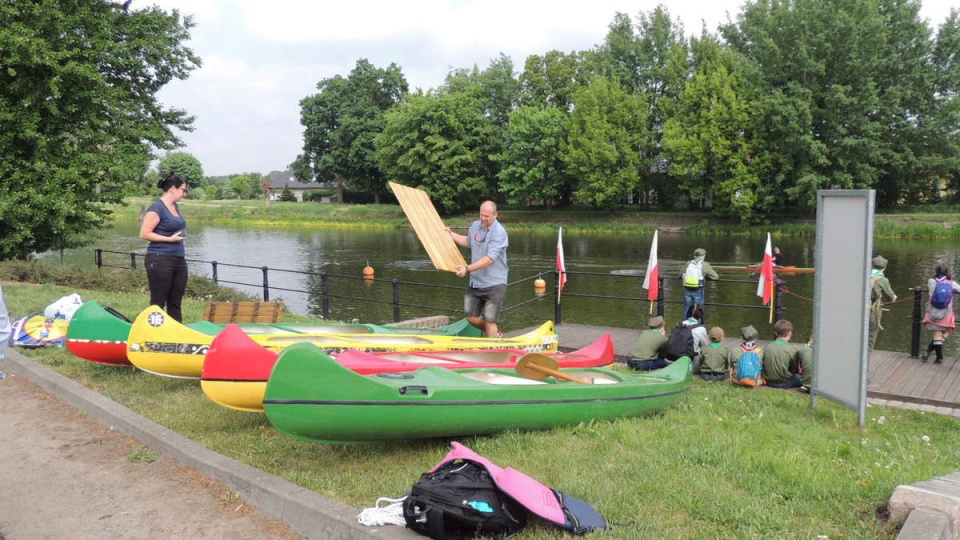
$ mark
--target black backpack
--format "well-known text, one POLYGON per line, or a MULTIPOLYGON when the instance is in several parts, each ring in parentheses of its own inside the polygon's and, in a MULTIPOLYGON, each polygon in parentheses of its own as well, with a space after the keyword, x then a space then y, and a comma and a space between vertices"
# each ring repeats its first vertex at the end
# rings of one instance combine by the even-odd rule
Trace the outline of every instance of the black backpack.
POLYGON ((687 355, 693 361, 695 354, 693 329, 701 325, 684 326, 681 322, 670 334, 666 346, 665 355, 667 360, 675 360, 687 355))
POLYGON ((436 471, 423 473, 403 502, 403 517, 408 527, 435 540, 456 540, 478 536, 504 537, 515 533, 527 525, 527 509, 499 490, 486 468, 471 461, 455 460, 443 464, 436 471))
POLYGON ((403 503, 403 512, 407 527, 434 540, 470 538, 477 536, 503 537, 516 533, 525 526, 527 517, 525 508, 499 490, 486 468, 470 461, 455 460, 443 464, 435 471, 422 474, 403 503))

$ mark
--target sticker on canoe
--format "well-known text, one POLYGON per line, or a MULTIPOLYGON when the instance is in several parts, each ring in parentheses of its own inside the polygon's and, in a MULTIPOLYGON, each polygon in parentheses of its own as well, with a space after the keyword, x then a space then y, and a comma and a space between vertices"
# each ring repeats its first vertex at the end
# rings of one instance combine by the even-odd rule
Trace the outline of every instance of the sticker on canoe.
POLYGON ((147 320, 148 324, 154 327, 159 327, 163 325, 164 321, 164 315, 160 312, 156 311, 149 314, 147 320))
POLYGON ((170 353, 205 356, 209 349, 209 345, 182 343, 154 342, 144 342, 142 351, 135 352, 145 352, 170 353))

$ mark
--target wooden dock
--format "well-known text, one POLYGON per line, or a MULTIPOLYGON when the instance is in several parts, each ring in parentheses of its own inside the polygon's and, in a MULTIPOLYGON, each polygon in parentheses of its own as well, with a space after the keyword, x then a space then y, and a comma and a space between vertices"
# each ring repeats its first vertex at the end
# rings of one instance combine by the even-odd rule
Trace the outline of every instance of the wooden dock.
MULTIPOLYGON (((960 417, 960 364, 956 358, 947 357, 942 364, 935 364, 932 358, 928 363, 922 363, 919 358, 910 358, 908 353, 876 350, 871 355, 868 370, 867 394, 869 402, 887 405, 906 406, 960 417)), ((604 333, 611 333, 619 361, 625 359, 640 333, 640 329, 629 329, 564 323, 557 326, 561 350, 571 350, 583 347, 591 343, 604 333)), ((737 336, 727 336, 723 343, 730 348, 737 347, 740 342, 737 336)), ((525 333, 533 328, 509 333, 511 336, 525 333)), ((759 341, 762 346, 767 342, 759 341)))

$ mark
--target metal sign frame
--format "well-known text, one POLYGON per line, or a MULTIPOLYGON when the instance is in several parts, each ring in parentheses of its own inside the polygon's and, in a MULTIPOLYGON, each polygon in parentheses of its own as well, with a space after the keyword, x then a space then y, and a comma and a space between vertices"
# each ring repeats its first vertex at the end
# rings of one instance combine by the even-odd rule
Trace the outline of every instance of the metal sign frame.
POLYGON ((822 190, 817 192, 816 270, 814 300, 814 373, 811 391, 811 405, 816 406, 818 395, 858 411, 860 427, 866 422, 868 358, 870 260, 872 259, 875 197, 875 190, 822 190))

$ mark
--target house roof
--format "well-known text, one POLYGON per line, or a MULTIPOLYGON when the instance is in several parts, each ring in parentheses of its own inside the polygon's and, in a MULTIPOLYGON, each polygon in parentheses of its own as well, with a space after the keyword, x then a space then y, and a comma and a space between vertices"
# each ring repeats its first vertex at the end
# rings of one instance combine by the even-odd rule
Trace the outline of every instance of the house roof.
POLYGON ((291 171, 287 170, 288 171, 274 171, 269 174, 269 189, 282 189, 286 187, 293 189, 315 189, 321 186, 317 182, 304 183, 297 181, 291 171))

